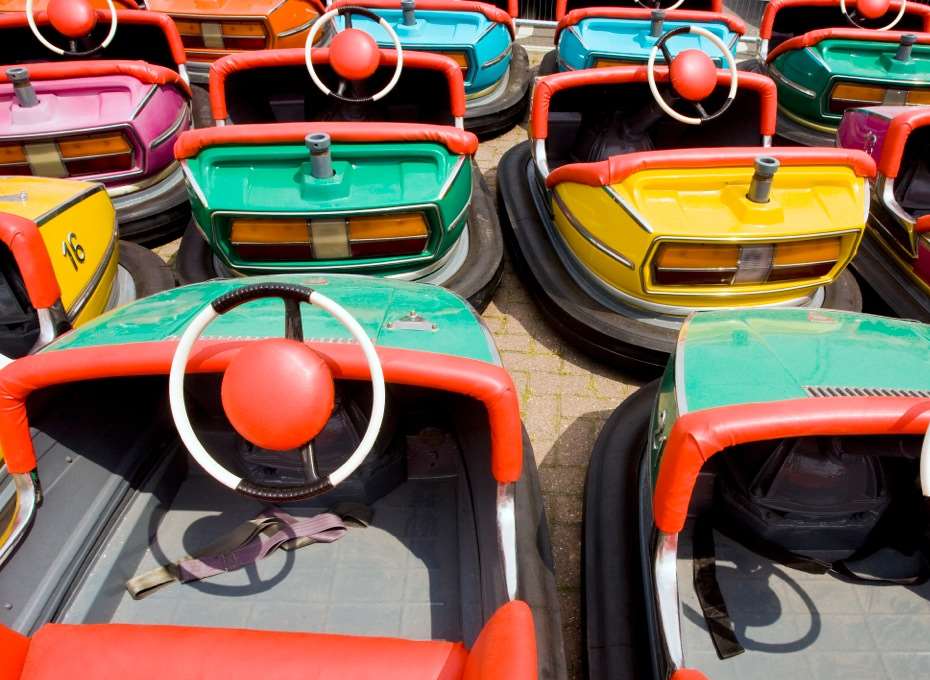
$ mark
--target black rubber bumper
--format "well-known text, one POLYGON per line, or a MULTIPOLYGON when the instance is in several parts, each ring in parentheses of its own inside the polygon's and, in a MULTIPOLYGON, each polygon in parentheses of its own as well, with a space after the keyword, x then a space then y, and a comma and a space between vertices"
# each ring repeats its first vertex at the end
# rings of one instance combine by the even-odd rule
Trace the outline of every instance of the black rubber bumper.
POLYGON ((495 100, 487 103, 467 107, 464 122, 465 128, 474 133, 482 140, 494 137, 509 130, 522 121, 528 107, 530 91, 531 73, 527 52, 522 46, 514 42, 508 83, 505 91, 495 100))
MULTIPOLYGON (((608 308, 589 294, 570 273, 551 241, 530 186, 534 178, 529 141, 511 148, 501 159, 498 170, 499 211, 505 239, 517 272, 529 289, 547 321, 574 344, 597 358, 624 364, 626 368, 654 374, 657 368, 663 368, 677 341, 678 326, 660 325, 642 320, 644 312, 631 309, 628 315, 618 311, 622 306, 608 308)), ((847 271, 825 289, 824 308, 860 311, 862 306, 861 294, 854 277, 847 271)))
POLYGON ((593 680, 638 679, 652 677, 648 628, 649 615, 645 594, 649 580, 644 579, 640 546, 640 470, 645 454, 650 417, 657 393, 657 381, 641 388, 622 403, 607 420, 594 446, 587 473, 584 502, 582 564, 584 630, 588 679, 593 680))
POLYGON ((896 315, 902 318, 916 320, 930 324, 930 296, 903 271, 897 261, 883 249, 870 227, 866 232, 852 265, 857 274, 896 315))
MULTIPOLYGON (((473 160, 472 164, 473 190, 467 225, 469 242, 468 252, 462 266, 442 285, 469 301, 479 312, 487 307, 501 280, 503 269, 503 239, 491 192, 473 160)), ((219 262, 196 226, 191 222, 182 238, 177 257, 176 266, 179 280, 182 285, 217 278, 224 278, 240 275, 219 262)), ((265 274, 284 273, 280 270, 270 269, 266 272, 248 272, 252 274, 265 274)))
POLYGON ((120 221, 119 226, 120 238, 149 247, 155 247, 172 241, 180 237, 191 222, 191 208, 189 203, 185 202, 163 211, 130 221, 120 221))

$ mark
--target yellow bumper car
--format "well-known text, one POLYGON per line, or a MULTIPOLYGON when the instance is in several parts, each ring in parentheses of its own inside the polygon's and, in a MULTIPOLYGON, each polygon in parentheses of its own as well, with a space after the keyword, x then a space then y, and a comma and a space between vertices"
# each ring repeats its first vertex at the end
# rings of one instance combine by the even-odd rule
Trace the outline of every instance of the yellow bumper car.
POLYGON ((0 351, 7 359, 22 356, 46 344, 65 331, 82 324, 119 305, 173 286, 172 273, 158 256, 139 245, 119 240, 115 210, 103 184, 32 177, 0 177, 0 351))
POLYGON ((511 149, 500 162, 498 181, 501 221, 516 267, 552 324, 573 342, 595 354, 635 364, 658 367, 674 349, 680 323, 692 312, 712 309, 785 306, 860 310, 862 298, 854 278, 846 269, 861 240, 869 205, 869 179, 876 173, 873 161, 865 153, 833 148, 772 148, 778 102, 774 83, 764 75, 738 72, 728 51, 728 68, 719 70, 705 53, 688 49, 665 59, 670 66, 655 66, 655 57, 676 34, 704 31, 694 26, 670 30, 654 46, 648 63, 554 74, 537 80, 528 142, 511 149))

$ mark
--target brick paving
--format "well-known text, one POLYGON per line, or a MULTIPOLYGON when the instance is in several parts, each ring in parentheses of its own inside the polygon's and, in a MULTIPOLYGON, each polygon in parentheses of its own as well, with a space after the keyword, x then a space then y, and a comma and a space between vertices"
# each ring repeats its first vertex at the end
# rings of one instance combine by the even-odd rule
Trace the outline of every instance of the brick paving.
MULTIPOLYGON (((636 387, 629 377, 580 353, 563 340, 545 323, 524 286, 507 262, 501 284, 483 317, 495 338, 505 366, 512 376, 519 392, 523 421, 532 441, 551 532, 567 659, 570 678, 581 678, 582 665, 581 596, 581 536, 583 489, 588 460, 596 438, 608 416, 636 387)), ((495 190, 497 162, 508 148, 526 139, 526 123, 497 138, 482 143, 477 154, 477 162, 490 187, 495 190)), ((167 261, 172 261, 178 245, 177 240, 156 250, 167 261)), ((537 63, 542 53, 533 52, 530 60, 537 63)))

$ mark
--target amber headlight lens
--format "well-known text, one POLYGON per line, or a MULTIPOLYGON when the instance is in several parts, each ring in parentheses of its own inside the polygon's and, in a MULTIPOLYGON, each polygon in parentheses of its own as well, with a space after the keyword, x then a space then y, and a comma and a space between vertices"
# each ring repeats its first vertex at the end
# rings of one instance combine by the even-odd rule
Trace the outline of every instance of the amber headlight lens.
POLYGON ((31 170, 23 146, 16 143, 9 144, 5 143, 0 145, 0 174, 13 175, 31 175, 31 170))
POLYGON ((660 286, 733 286, 816 279, 829 275, 842 257, 842 236, 766 244, 692 244, 664 243, 659 246, 652 264, 653 282, 660 286))
POLYGON ((845 109, 856 106, 881 104, 884 100, 886 90, 882 87, 871 86, 847 83, 839 83, 833 89, 830 99, 830 110, 835 113, 842 113, 845 109))
POLYGON ((467 56, 465 53, 457 52, 443 52, 443 56, 450 58, 464 71, 468 71, 469 64, 467 56))
POLYGON ((234 250, 244 259, 265 261, 282 260, 317 260, 379 258, 415 255, 424 252, 428 241, 428 227, 425 217, 419 213, 352 216, 348 219, 332 218, 233 219, 230 231, 230 240, 234 250))
POLYGON ((634 65, 640 62, 632 61, 628 61, 605 58, 595 58, 593 66, 596 68, 610 67, 624 65, 634 65))
POLYGON ((930 90, 913 90, 908 93, 907 98, 907 104, 912 105, 930 105, 930 90))
POLYGON ((175 23, 181 36, 184 47, 188 49, 237 50, 253 50, 262 49, 267 46, 267 33, 264 23, 255 21, 209 21, 182 19, 177 19, 175 23))
POLYGON ((119 132, 114 132, 85 136, 64 138, 58 141, 58 147, 61 158, 70 176, 102 174, 128 170, 133 166, 132 146, 124 134, 119 132))
POLYGON ((720 244, 687 244, 663 243, 658 249, 653 261, 653 278, 656 284, 666 286, 691 285, 730 285, 738 267, 740 249, 738 245, 720 244))

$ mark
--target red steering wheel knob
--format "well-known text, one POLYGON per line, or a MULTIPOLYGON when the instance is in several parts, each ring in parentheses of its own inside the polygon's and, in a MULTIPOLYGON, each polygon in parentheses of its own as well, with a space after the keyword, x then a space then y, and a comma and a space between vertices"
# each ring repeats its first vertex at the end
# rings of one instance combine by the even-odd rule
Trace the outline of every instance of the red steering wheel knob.
POLYGON ((47 14, 51 25, 56 31, 67 38, 76 39, 84 37, 90 34, 97 24, 97 13, 90 0, 49 0, 47 7, 47 14))
POLYGON ((887 13, 891 4, 890 0, 856 0, 856 9, 861 16, 868 19, 876 19, 887 13))
POLYGON ((380 63, 380 50, 374 39, 367 33, 359 29, 349 28, 338 33, 332 40, 329 46, 330 64, 334 71, 341 77, 347 80, 356 81, 365 80, 375 73, 380 63))
POLYGON ((252 343, 241 349, 229 363, 222 380, 221 397, 224 410, 234 428, 249 441, 262 448, 280 451, 290 450, 304 445, 320 433, 330 418, 334 404, 335 391, 333 377, 329 367, 319 355, 303 343, 287 339, 272 339, 252 343))
POLYGON ((672 86, 676 92, 686 99, 693 101, 700 101, 708 97, 714 90, 717 84, 717 70, 713 61, 705 52, 695 49, 688 49, 679 53, 673 58, 669 68, 669 75, 672 86))

